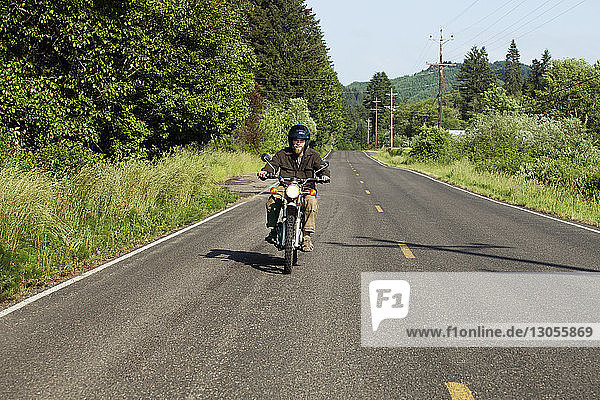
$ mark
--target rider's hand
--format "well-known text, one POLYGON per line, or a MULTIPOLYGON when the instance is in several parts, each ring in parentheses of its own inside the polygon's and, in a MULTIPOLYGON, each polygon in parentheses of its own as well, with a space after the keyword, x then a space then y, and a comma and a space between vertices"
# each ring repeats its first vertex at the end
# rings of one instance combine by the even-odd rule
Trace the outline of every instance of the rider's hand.
POLYGON ((330 177, 325 175, 321 177, 322 181, 324 182, 328 182, 330 179, 330 177))
POLYGON ((267 171, 262 170, 258 172, 257 175, 260 179, 265 180, 267 176, 267 171))

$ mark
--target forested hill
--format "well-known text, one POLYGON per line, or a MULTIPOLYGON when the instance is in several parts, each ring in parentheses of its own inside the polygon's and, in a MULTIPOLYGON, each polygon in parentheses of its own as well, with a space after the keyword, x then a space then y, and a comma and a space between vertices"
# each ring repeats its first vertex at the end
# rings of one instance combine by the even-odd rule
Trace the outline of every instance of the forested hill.
MULTIPOLYGON (((409 102, 416 102, 424 99, 437 97, 439 84, 438 77, 438 67, 432 66, 427 69, 417 73, 396 78, 390 80, 400 99, 405 99, 409 102)), ((461 63, 454 66, 444 68, 444 93, 448 93, 458 84, 457 77, 460 71, 461 63)), ((491 66, 501 84, 504 82, 504 67, 505 61, 495 61, 491 66)), ((354 82, 344 88, 351 91, 365 92, 369 82, 354 82)), ((528 77, 531 70, 530 66, 521 63, 521 70, 524 78, 528 77)))

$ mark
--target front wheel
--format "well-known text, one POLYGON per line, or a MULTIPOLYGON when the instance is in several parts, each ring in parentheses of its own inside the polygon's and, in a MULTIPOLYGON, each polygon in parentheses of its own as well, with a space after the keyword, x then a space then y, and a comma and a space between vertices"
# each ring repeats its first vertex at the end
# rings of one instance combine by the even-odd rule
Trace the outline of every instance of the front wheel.
POLYGON ((295 225, 296 216, 292 215, 288 215, 286 219, 285 239, 284 248, 285 255, 284 274, 291 274, 294 261, 294 253, 296 253, 296 249, 294 247, 295 225))

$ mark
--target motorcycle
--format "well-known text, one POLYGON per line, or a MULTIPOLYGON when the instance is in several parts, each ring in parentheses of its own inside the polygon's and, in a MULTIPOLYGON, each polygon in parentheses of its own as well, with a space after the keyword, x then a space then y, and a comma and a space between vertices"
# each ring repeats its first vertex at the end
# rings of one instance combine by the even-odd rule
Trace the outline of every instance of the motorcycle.
MULTIPOLYGON (((277 249, 284 252, 284 274, 291 274, 293 266, 297 265, 298 251, 301 247, 303 242, 304 214, 302 207, 305 195, 316 195, 316 190, 306 186, 311 182, 322 183, 330 182, 315 177, 305 179, 295 178, 283 178, 282 176, 269 173, 265 179, 278 179, 280 186, 284 188, 282 209, 283 211, 280 215, 279 220, 276 226, 277 238, 274 244, 277 249)), ((270 163, 271 157, 268 153, 264 153, 261 157, 274 171, 276 170, 270 163)), ((326 160, 322 160, 320 169, 314 172, 315 176, 320 172, 328 167, 330 163, 326 160)), ((278 194, 278 187, 272 187, 270 193, 273 194, 278 194)))

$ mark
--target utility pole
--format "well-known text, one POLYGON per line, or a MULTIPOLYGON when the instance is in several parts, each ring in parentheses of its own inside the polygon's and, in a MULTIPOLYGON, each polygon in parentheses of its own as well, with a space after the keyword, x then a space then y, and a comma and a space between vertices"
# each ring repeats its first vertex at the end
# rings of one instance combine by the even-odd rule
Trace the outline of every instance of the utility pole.
POLYGON ((394 93, 393 88, 394 87, 390 88, 390 93, 388 94, 390 97, 390 107, 389 105, 390 113, 390 149, 393 149, 394 138, 393 133, 393 124, 394 112, 393 99, 396 94, 398 93, 394 93))
POLYGON ((373 103, 375 103, 375 109, 371 109, 371 111, 375 111, 375 147, 377 150, 378 146, 378 103, 382 102, 376 97, 373 103))
POLYGON ((440 38, 434 38, 433 35, 430 35, 430 40, 435 41, 439 41, 440 45, 440 49, 439 64, 427 64, 430 65, 439 65, 439 103, 438 126, 440 128, 442 128, 442 112, 443 90, 443 66, 452 66, 456 64, 443 64, 443 45, 450 41, 454 39, 454 35, 451 35, 449 39, 443 39, 443 28, 440 28, 440 38))
POLYGON ((367 141, 366 148, 368 148, 370 144, 370 126, 371 120, 370 116, 367 120, 368 125, 367 136, 367 141))

